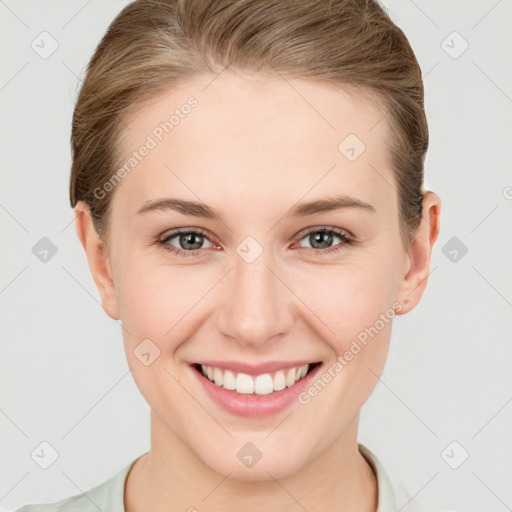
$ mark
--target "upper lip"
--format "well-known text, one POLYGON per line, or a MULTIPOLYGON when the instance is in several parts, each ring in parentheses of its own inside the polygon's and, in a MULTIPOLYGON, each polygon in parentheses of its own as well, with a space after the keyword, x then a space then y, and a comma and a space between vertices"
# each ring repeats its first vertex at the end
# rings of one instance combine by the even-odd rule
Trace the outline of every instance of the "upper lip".
POLYGON ((222 369, 230 370, 237 373, 243 373, 254 376, 286 369, 303 366, 307 364, 312 364, 318 361, 306 360, 282 361, 272 361, 255 365, 242 362, 230 361, 223 361, 203 360, 195 363, 195 364, 215 367, 222 369))

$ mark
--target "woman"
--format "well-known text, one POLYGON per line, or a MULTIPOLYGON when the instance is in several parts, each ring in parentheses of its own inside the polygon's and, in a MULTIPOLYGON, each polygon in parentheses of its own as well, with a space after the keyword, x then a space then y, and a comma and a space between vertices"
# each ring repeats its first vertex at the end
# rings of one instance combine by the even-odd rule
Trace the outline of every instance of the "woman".
POLYGON ((377 2, 354 0, 138 0, 128 5, 112 23, 90 61, 75 108, 72 132, 73 162, 69 196, 76 215, 76 229, 107 315, 122 322, 127 361, 136 383, 151 408, 151 449, 94 489, 51 505, 26 505, 19 512, 50 510, 74 511, 281 510, 395 511, 395 498, 389 478, 375 454, 357 441, 359 411, 376 385, 385 364, 394 317, 416 308, 426 287, 432 249, 439 232, 440 198, 423 187, 423 164, 428 144, 421 71, 406 37, 377 2))

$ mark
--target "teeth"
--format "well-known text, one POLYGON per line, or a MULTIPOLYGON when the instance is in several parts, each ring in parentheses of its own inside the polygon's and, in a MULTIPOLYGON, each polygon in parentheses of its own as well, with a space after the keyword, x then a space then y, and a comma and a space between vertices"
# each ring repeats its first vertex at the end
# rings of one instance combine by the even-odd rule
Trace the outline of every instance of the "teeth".
POLYGON ((309 369, 309 363, 300 367, 292 368, 286 371, 282 370, 276 371, 273 375, 268 373, 259 375, 254 378, 250 375, 243 373, 235 374, 231 371, 209 366, 201 365, 203 375, 220 387, 242 394, 251 394, 264 395, 293 386, 296 382, 305 377, 309 369))
POLYGON ((286 388, 286 383, 284 371, 280 370, 278 371, 277 371, 274 377, 273 384, 274 390, 278 391, 286 388))
POLYGON ((213 377, 214 381, 217 386, 222 386, 223 382, 223 376, 222 371, 218 368, 214 368, 213 371, 213 377))
POLYGON ((292 368, 288 373, 286 376, 286 385, 287 387, 291 387, 295 382, 295 375, 296 371, 295 368, 292 368))
POLYGON ((254 388, 255 390, 255 394, 261 395, 264 394, 271 394, 274 390, 273 383, 273 379, 270 374, 264 374, 256 377, 255 382, 254 388))
POLYGON ((236 380, 234 375, 232 371, 227 370, 224 374, 223 379, 223 387, 228 390, 235 390, 236 388, 236 380))
POLYGON ((236 378, 236 392, 243 394, 250 394, 254 393, 254 379, 250 376, 246 374, 239 373, 236 378))

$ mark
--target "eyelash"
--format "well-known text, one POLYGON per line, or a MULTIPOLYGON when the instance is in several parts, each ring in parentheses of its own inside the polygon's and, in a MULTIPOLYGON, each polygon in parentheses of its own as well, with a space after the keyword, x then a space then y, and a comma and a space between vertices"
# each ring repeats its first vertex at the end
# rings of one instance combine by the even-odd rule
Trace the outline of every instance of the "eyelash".
MULTIPOLYGON (((326 249, 305 248, 317 254, 324 254, 335 253, 339 251, 347 245, 353 245, 355 242, 354 238, 342 231, 324 226, 311 229, 306 232, 301 234, 297 241, 300 241, 312 233, 322 233, 333 234, 342 239, 343 243, 326 249)), ((170 233, 162 239, 157 239, 157 244, 167 251, 181 257, 188 257, 198 255, 202 249, 191 251, 185 251, 168 244, 170 240, 181 234, 199 234, 211 242, 211 241, 206 232, 201 229, 197 228, 193 229, 187 229, 177 230, 170 233)))

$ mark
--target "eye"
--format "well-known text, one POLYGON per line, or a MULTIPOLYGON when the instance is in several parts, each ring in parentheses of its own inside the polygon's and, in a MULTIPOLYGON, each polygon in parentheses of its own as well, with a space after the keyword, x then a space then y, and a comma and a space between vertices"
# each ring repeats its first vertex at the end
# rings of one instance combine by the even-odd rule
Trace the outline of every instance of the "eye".
POLYGON ((346 233, 340 230, 326 227, 320 227, 308 230, 300 241, 305 240, 311 244, 307 249, 314 249, 313 252, 322 254, 336 252, 348 245, 352 244, 354 242, 353 238, 346 233), (332 246, 330 246, 337 237, 342 242, 332 246))
MULTIPOLYGON (((211 247, 220 248, 218 245, 211 242, 207 234, 203 230, 196 228, 186 228, 188 229, 176 230, 157 240, 157 244, 165 250, 182 257, 196 256, 200 254, 206 239, 211 247), (172 239, 176 239, 178 247, 170 243, 172 239)), ((325 254, 339 251, 346 246, 354 243, 354 239, 346 233, 337 229, 326 227, 319 227, 308 230, 299 241, 306 240, 311 244, 309 247, 300 246, 316 254, 325 254), (340 241, 337 245, 331 246, 337 237, 340 241)))
POLYGON ((202 245, 206 239, 213 247, 214 245, 203 231, 198 229, 186 229, 184 230, 177 230, 170 233, 162 239, 158 239, 157 242, 163 249, 183 257, 193 256, 198 254, 202 248, 202 245), (176 237, 179 248, 169 243, 169 242, 176 237))

